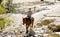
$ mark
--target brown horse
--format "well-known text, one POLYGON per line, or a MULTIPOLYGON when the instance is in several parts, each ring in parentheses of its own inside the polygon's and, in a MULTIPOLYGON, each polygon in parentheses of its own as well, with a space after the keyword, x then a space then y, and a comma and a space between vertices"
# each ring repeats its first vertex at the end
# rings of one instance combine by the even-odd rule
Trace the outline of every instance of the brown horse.
POLYGON ((23 25, 26 24, 26 33, 28 33, 28 30, 29 26, 33 27, 34 19, 32 16, 31 22, 29 18, 23 18, 23 25))

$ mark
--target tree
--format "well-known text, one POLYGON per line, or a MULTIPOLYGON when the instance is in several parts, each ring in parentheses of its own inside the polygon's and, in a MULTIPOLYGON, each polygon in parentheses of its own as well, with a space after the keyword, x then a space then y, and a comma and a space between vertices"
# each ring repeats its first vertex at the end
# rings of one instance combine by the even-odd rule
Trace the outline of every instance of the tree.
POLYGON ((0 5, 1 3, 1 2, 4 0, 0 0, 0 5))
POLYGON ((7 4, 7 8, 5 9, 7 9, 7 13, 15 12, 15 10, 13 6, 12 5, 12 1, 14 0, 8 0, 7 4))

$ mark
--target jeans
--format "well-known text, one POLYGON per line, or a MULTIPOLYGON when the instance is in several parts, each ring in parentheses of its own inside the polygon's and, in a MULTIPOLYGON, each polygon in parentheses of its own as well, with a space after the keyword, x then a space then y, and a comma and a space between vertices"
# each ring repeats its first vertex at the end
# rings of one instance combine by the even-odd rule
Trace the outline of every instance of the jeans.
POLYGON ((30 21, 30 24, 32 22, 32 18, 33 17, 29 16, 28 17, 30 21))

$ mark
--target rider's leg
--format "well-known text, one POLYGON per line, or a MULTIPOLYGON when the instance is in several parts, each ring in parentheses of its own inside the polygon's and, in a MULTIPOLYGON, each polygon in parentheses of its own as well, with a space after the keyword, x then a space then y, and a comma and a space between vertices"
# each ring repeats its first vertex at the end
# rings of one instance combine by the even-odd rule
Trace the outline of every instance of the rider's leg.
POLYGON ((32 21, 32 17, 30 15, 29 20, 30 18, 30 24, 32 21))

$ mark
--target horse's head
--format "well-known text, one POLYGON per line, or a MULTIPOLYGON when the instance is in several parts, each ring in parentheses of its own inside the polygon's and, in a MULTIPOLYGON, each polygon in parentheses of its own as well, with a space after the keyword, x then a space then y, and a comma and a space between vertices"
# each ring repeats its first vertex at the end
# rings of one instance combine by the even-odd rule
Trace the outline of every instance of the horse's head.
POLYGON ((23 26, 25 24, 26 20, 27 19, 23 18, 23 26))
POLYGON ((27 18, 23 18, 23 25, 29 23, 29 19, 27 18))

